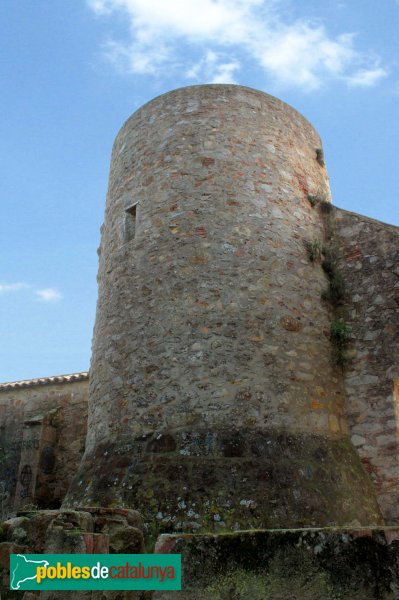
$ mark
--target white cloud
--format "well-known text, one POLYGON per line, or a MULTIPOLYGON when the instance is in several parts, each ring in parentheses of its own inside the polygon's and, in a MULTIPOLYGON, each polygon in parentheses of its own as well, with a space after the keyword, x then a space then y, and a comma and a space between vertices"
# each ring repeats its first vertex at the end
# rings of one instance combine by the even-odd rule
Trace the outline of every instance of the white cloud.
POLYGON ((61 299, 62 298, 62 294, 58 291, 52 288, 44 288, 46 289, 38 290, 36 292, 37 297, 38 296, 41 301, 50 302, 56 301, 61 299))
POLYGON ((87 0, 90 7, 97 15, 109 16, 114 12, 124 13, 128 19, 130 36, 127 41, 108 40, 105 45, 105 52, 112 61, 127 71, 139 74, 163 75, 185 72, 188 79, 194 79, 209 82, 232 83, 244 63, 260 68, 278 84, 313 89, 332 79, 344 81, 350 86, 371 86, 387 75, 387 71, 373 58, 355 49, 355 35, 346 33, 333 37, 322 24, 304 18, 290 21, 283 13, 284 0, 87 0), (188 47, 201 55, 193 64, 187 64, 188 47))
POLYGON ((240 69, 240 63, 234 59, 229 59, 220 53, 210 50, 198 62, 193 65, 185 72, 188 79, 200 80, 204 73, 209 83, 236 83, 234 76, 234 72, 240 69))
POLYGON ((27 283, 19 282, 14 283, 0 283, 0 295, 10 293, 17 292, 23 290, 29 289, 32 294, 34 293, 40 301, 50 302, 59 300, 63 297, 61 293, 57 290, 53 288, 49 288, 39 289, 35 290, 33 286, 27 283))
POLYGON ((236 61, 230 61, 232 62, 218 64, 214 71, 213 76, 210 80, 210 83, 237 83, 233 75, 235 71, 239 69, 239 63, 236 61))
POLYGON ((346 78, 349 86, 354 87, 371 87, 377 83, 381 79, 385 77, 388 73, 386 69, 376 66, 374 68, 366 69, 361 69, 350 76, 346 78))
POLYGON ((277 80, 285 84, 294 84, 298 86, 307 86, 311 89, 318 88, 325 76, 339 77, 354 60, 355 56, 352 43, 353 35, 341 35, 335 40, 330 39, 322 26, 312 27, 304 23, 298 23, 295 27, 291 26, 282 29, 260 48, 259 60, 263 67, 277 80))
POLYGON ((6 284, 0 284, 0 293, 6 293, 18 291, 30 287, 28 284, 19 282, 18 283, 6 284))

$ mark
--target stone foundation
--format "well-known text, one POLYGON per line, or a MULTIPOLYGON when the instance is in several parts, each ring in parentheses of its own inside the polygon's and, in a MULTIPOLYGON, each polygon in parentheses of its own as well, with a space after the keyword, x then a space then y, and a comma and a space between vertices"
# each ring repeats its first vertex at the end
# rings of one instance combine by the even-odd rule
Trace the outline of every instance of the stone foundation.
POLYGON ((76 501, 71 493, 68 497, 68 504, 71 508, 78 501, 88 505, 94 500, 108 506, 117 505, 134 506, 142 513, 150 531, 231 531, 249 527, 260 528, 277 527, 283 523, 288 526, 361 525, 381 524, 382 520, 371 483, 348 440, 339 438, 333 440, 323 436, 243 429, 239 430, 169 432, 137 437, 124 445, 99 445, 95 454, 84 461, 72 486, 78 491, 76 501))

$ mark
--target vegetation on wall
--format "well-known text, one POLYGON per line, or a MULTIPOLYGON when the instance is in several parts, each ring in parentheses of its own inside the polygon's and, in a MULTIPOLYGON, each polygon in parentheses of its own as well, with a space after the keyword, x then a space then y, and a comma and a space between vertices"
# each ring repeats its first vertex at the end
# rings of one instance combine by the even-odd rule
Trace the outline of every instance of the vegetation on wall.
POLYGON ((306 247, 309 259, 312 262, 319 262, 322 260, 323 254, 323 245, 321 241, 319 240, 312 240, 314 241, 310 241, 306 242, 306 247))
POLYGON ((328 277, 329 281, 328 287, 322 294, 322 299, 330 302, 335 308, 343 301, 345 293, 345 286, 343 278, 337 266, 337 255, 334 246, 330 245, 323 248, 323 252, 324 258, 321 264, 324 271, 328 277))
POLYGON ((347 353, 346 353, 350 337, 351 331, 346 323, 343 319, 339 319, 332 322, 330 329, 330 336, 333 344, 334 352, 335 362, 341 366, 345 366, 347 362, 347 353))
POLYGON ((321 294, 322 299, 330 304, 332 309, 333 314, 330 331, 330 337, 333 347, 333 354, 334 362, 344 368, 348 361, 347 348, 349 343, 351 332, 345 321, 345 311, 343 306, 345 295, 345 283, 338 266, 339 260, 339 247, 335 237, 334 224, 332 216, 332 207, 331 203, 325 201, 320 194, 307 196, 308 200, 313 207, 317 206, 323 217, 325 228, 325 241, 318 240, 306 241, 306 248, 309 260, 314 263, 321 263, 322 268, 328 279, 328 286, 321 294))

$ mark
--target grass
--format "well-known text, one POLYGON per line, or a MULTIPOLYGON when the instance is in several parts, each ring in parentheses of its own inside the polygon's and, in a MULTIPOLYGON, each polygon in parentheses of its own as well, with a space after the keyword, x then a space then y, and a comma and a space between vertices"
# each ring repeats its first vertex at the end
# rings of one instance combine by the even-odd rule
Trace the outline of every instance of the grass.
POLYGON ((306 247, 309 259, 312 262, 320 262, 322 258, 323 254, 323 247, 322 243, 318 240, 314 240, 306 243, 306 247))
POLYGON ((286 549, 278 552, 271 560, 266 571, 249 571, 239 568, 220 576, 208 586, 205 594, 201 595, 201 600, 345 600, 372 600, 373 595, 354 586, 346 586, 340 582, 333 583, 329 575, 318 563, 317 559, 304 551, 286 549))

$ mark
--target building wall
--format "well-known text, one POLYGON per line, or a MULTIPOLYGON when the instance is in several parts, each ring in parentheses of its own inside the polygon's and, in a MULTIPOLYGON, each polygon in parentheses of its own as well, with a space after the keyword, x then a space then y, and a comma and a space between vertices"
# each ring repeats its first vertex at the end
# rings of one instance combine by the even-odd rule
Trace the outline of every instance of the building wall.
POLYGON ((41 383, 36 380, 11 384, 0 384, 0 502, 1 518, 5 518, 28 505, 35 505, 41 508, 56 508, 60 506, 83 453, 87 426, 87 408, 88 386, 87 374, 79 374, 72 376, 47 378, 47 383, 41 383))
POLYGON ((334 208, 333 215, 334 226, 340 250, 339 266, 345 282, 346 308, 346 319, 351 329, 351 339, 348 364, 345 373, 345 381, 347 397, 347 409, 352 441, 358 452, 366 469, 371 475, 375 483, 381 508, 388 523, 398 523, 399 516, 399 229, 357 214, 334 208))

